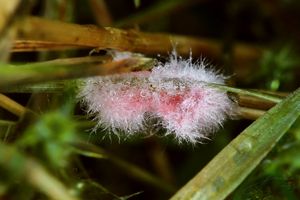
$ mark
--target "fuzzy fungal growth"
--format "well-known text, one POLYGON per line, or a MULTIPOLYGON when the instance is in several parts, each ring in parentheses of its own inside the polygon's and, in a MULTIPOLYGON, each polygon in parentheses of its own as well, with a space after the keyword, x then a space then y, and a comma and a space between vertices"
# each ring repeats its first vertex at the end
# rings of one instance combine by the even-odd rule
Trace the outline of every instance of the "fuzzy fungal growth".
MULTIPOLYGON (((159 123, 152 124, 152 126, 160 126, 166 129, 166 135, 172 134, 180 142, 186 141, 192 143, 200 142, 204 139, 207 138, 221 126, 227 117, 231 117, 235 115, 235 103, 225 94, 227 93, 206 85, 210 83, 224 84, 225 77, 207 66, 203 61, 192 63, 191 59, 185 60, 178 57, 174 51, 169 60, 165 63, 159 63, 150 71, 145 71, 92 78, 86 79, 80 88, 79 98, 87 108, 88 113, 93 116, 97 122, 97 127, 107 128, 112 133, 118 134, 122 132, 128 135, 134 134, 143 130, 146 124, 153 119, 158 119, 159 123)), ((131 57, 130 53, 116 53, 113 58, 116 60, 131 57)))

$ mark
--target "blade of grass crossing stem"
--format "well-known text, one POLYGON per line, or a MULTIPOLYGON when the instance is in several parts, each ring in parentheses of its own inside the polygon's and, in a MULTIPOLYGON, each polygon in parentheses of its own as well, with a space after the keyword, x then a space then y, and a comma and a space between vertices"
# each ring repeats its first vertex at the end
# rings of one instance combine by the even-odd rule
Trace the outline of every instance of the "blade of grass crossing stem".
POLYGON ((300 88, 293 93, 266 113, 247 128, 217 155, 192 179, 171 198, 172 200, 185 199, 195 199, 199 200, 203 199, 208 200, 223 199, 238 187, 238 186, 254 169, 270 151, 278 141, 288 130, 299 116, 300 114, 300 88))

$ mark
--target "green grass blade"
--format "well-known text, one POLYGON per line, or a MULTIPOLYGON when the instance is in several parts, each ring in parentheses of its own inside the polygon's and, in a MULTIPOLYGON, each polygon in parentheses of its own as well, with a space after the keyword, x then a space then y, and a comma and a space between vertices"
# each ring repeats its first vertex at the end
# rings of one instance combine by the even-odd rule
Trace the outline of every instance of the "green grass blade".
POLYGON ((27 64, 17 66, 0 63, 0 90, 8 90, 9 87, 19 87, 25 84, 44 83, 48 81, 52 81, 70 79, 86 77, 91 76, 104 75, 116 73, 128 72, 134 70, 142 68, 149 65, 152 61, 151 59, 143 58, 132 58, 124 59, 119 61, 107 62, 102 62, 98 60, 93 60, 93 58, 90 58, 91 61, 85 59, 77 61, 76 59, 61 60, 27 64))
POLYGON ((217 199, 224 199, 229 194, 236 189, 241 182, 248 176, 287 131, 299 116, 300 114, 300 89, 297 90, 270 110, 246 129, 229 144, 192 179, 172 197, 173 200, 182 199, 208 199, 212 200, 217 199))

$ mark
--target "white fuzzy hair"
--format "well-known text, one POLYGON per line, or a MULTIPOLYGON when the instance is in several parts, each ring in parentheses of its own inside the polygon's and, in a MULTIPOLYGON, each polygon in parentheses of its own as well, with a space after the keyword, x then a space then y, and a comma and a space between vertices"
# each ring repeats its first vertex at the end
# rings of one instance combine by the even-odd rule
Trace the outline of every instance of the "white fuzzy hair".
MULTIPOLYGON (((166 135, 172 135, 180 142, 187 141, 185 142, 195 143, 207 138, 221 126, 227 117, 231 117, 235 115, 236 105, 228 96, 226 92, 207 86, 206 83, 211 83, 224 84, 225 77, 211 68, 203 61, 192 63, 191 58, 186 60, 178 57, 175 50, 166 63, 159 63, 153 67, 152 71, 137 72, 92 78, 87 79, 81 87, 78 97, 86 105, 88 113, 94 116, 98 123, 97 128, 101 126, 110 130, 115 133, 123 131, 128 135, 133 134, 143 129, 145 122, 149 121, 149 116, 155 118, 159 118, 163 127, 167 130, 166 135)), ((131 54, 127 52, 115 55, 115 59, 129 58, 131 54)))

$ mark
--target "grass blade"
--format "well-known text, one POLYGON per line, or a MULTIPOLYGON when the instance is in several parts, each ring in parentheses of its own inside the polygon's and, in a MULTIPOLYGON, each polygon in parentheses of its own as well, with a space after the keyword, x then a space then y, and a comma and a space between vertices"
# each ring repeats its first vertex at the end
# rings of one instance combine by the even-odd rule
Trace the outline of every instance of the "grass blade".
POLYGON ((9 87, 16 86, 20 86, 25 84, 40 83, 51 81, 69 79, 79 78, 91 76, 104 75, 116 73, 127 72, 144 67, 150 63, 151 59, 141 58, 131 58, 118 61, 108 62, 100 62, 96 61, 88 62, 63 62, 65 61, 57 62, 53 61, 29 64, 21 66, 14 66, 6 64, 0 64, 0 89, 6 90, 9 87))
POLYGON ((300 114, 300 89, 290 95, 284 100, 279 103, 251 125, 229 144, 191 180, 172 197, 173 200, 182 199, 208 199, 212 200, 217 199, 223 199, 235 189, 254 169, 287 131, 299 116, 300 114))

